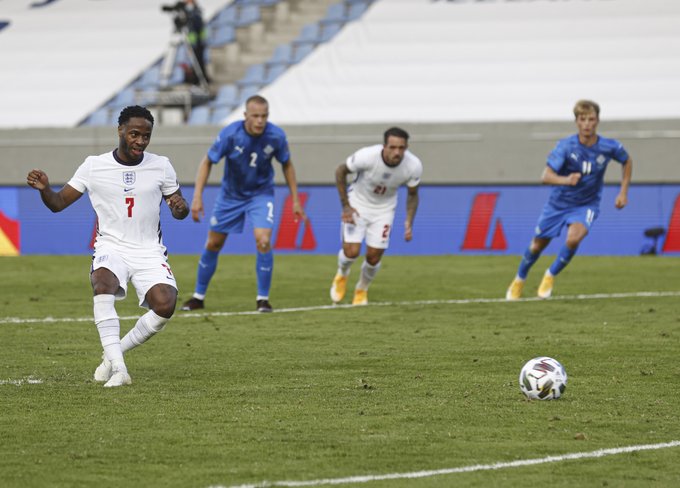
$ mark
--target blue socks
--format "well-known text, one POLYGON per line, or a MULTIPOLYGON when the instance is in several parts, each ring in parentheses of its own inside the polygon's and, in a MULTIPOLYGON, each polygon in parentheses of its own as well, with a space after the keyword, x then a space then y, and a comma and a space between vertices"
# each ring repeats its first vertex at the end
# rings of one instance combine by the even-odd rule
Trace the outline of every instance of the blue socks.
POLYGON ((577 249, 570 250, 565 244, 560 250, 558 255, 554 262, 551 265, 549 269, 551 274, 555 276, 567 266, 575 254, 577 249))
POLYGON ((273 253, 271 250, 266 253, 257 252, 256 263, 257 289, 258 299, 264 298, 268 298, 271 285, 273 270, 273 253))
POLYGON ((210 251, 206 249, 204 249, 198 264, 197 279, 195 290, 195 294, 205 295, 210 281, 217 267, 219 252, 210 251))
MULTIPOLYGON (((205 295, 210 281, 216 270, 218 260, 219 252, 211 251, 204 249, 198 264, 197 279, 195 289, 195 295, 205 295)), ((271 285, 273 270, 273 251, 265 253, 257 253, 256 262, 256 269, 258 297, 264 298, 268 298, 271 285)))
POLYGON ((529 248, 525 252, 523 258, 520 263, 518 270, 517 275, 520 279, 525 280, 527 276, 529 271, 534 264, 538 259, 540 257, 540 253, 532 254, 529 248))

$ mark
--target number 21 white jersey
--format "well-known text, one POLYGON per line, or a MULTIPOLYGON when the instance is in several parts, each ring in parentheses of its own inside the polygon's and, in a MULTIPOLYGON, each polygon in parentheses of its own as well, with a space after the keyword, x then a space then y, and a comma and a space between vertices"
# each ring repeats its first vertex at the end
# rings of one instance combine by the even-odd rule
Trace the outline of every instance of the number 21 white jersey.
POLYGON ((395 209, 397 204, 397 191, 400 185, 406 184, 409 188, 419 185, 422 174, 422 164, 419 158, 407 150, 401 163, 395 167, 391 167, 384 163, 382 156, 383 145, 375 145, 360 149, 347 159, 346 165, 352 173, 358 173, 356 179, 350 186, 348 192, 349 201, 352 206, 358 205, 371 209, 383 211, 391 211, 395 209))
POLYGON ((90 156, 82 163, 68 184, 81 193, 87 192, 98 219, 96 244, 112 245, 124 252, 136 254, 147 254, 151 252, 165 252, 165 247, 162 242, 160 223, 160 206, 163 201, 163 197, 176 192, 179 188, 175 171, 169 160, 165 157, 146 152, 140 164, 130 166, 123 164, 116 159, 112 151, 98 156, 90 156))

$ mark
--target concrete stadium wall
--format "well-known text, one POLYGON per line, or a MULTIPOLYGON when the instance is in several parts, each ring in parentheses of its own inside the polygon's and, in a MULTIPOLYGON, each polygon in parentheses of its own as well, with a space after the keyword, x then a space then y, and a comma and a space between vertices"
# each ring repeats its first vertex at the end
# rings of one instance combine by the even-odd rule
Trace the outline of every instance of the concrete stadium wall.
MULTIPOLYGON (((411 133, 410 149, 424 161, 424 184, 538 184, 548 152, 553 148, 556 140, 576 131, 573 122, 538 122, 532 123, 426 124, 395 123, 411 133)), ((46 170, 53 185, 60 185, 69 180, 77 167, 88 155, 106 152, 118 145, 115 127, 83 127, 71 129, 9 129, 0 131, 0 186, 23 185, 28 171, 36 167, 46 170)), ((359 147, 381 142, 386 125, 285 126, 299 182, 303 185, 334 184, 334 168, 359 147)), ((680 183, 680 119, 667 120, 623 121, 602 121, 599 128, 601 134, 621 140, 634 160, 633 183, 680 183)), ((197 166, 219 130, 218 126, 157 126, 148 151, 168 156, 175 167, 181 184, 193 183, 197 166)), ((211 174, 210 183, 219 183, 223 169, 223 162, 211 174)), ((614 166, 608 173, 607 182, 619 182, 620 174, 614 166)), ((277 183, 283 183, 282 174, 277 171, 277 183)))

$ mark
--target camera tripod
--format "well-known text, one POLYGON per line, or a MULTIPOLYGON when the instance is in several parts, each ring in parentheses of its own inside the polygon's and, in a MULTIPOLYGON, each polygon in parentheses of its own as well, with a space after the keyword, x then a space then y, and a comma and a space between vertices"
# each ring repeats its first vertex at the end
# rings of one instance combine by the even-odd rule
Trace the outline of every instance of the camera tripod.
POLYGON ((180 46, 184 46, 188 56, 190 64, 198 78, 200 87, 205 91, 209 91, 209 85, 205 73, 204 73, 191 45, 189 42, 186 27, 173 32, 169 46, 164 57, 160 72, 160 87, 164 89, 168 87, 177 56, 180 46))

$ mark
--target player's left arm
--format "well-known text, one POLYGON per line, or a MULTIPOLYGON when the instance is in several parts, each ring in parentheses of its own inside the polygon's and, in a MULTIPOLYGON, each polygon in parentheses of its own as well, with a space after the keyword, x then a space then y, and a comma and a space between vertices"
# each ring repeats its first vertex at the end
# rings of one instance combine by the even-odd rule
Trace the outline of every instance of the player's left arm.
POLYGON ((299 199, 295 169, 290 158, 286 163, 282 163, 282 169, 285 180, 289 189, 290 194, 293 201, 293 210, 296 220, 299 218, 306 221, 307 217, 305 212, 300 203, 299 199))
POLYGON ((412 237, 412 233, 413 222, 415 217, 419 202, 418 185, 412 187, 408 187, 406 206, 405 232, 404 237, 406 242, 411 241, 412 237))
POLYGON ((622 179, 620 189, 615 201, 615 205, 617 209, 621 209, 627 205, 628 199, 628 191, 630 183, 632 176, 632 167, 633 165, 632 158, 628 157, 628 158, 622 167, 622 179))
POLYGON ((180 188, 177 191, 171 194, 163 197, 165 200, 172 214, 175 219, 181 220, 187 217, 189 213, 189 206, 187 202, 184 198, 182 194, 180 188))

